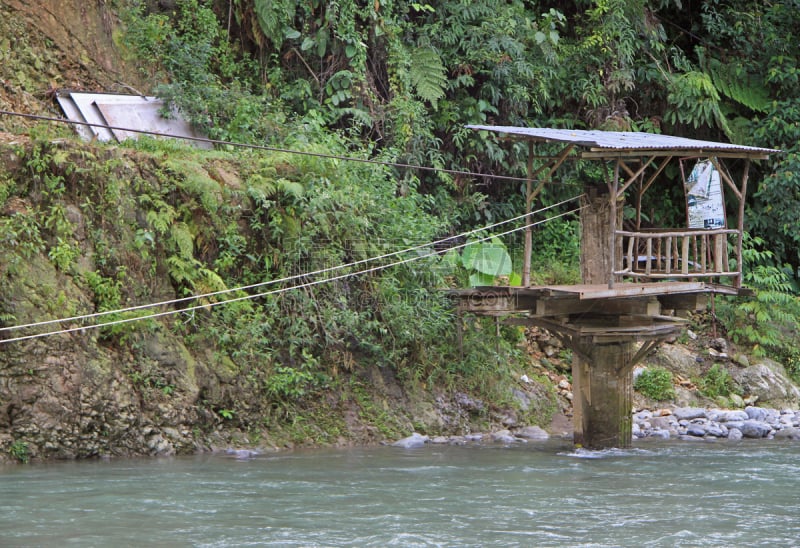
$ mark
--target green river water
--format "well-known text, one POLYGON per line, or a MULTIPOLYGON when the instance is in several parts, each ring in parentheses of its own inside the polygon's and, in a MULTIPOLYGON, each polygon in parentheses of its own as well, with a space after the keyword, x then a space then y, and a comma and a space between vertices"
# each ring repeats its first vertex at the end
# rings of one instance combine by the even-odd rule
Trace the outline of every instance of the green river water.
POLYGON ((143 546, 166 547, 201 546, 653 546, 800 546, 800 444, 771 441, 638 443, 632 450, 576 453, 565 441, 510 447, 490 446, 474 447, 434 446, 408 450, 391 447, 270 453, 246 460, 220 455, 149 459, 126 459, 0 466, 0 547, 55 546, 143 546))

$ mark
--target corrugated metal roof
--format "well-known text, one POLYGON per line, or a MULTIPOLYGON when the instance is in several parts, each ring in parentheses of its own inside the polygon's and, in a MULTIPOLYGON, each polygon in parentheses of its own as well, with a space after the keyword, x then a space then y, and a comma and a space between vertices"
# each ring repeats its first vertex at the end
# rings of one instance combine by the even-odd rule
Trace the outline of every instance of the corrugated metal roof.
MULTIPOLYGON (((77 122, 85 122, 92 125, 75 124, 76 131, 86 140, 96 139, 100 141, 135 139, 143 132, 153 132, 178 138, 183 137, 200 137, 189 124, 176 113, 170 119, 160 115, 165 103, 156 97, 99 93, 71 92, 59 92, 57 99, 68 119, 77 122), (138 131, 124 131, 130 129, 138 131)), ((212 148, 211 144, 195 141, 194 144, 203 148, 212 148)))
POLYGON ((780 152, 779 150, 731 144, 640 132, 626 132, 591 130, 540 128, 532 128, 507 126, 468 125, 467 128, 515 135, 538 141, 546 142, 551 141, 569 143, 598 150, 619 152, 624 151, 673 151, 671 150, 740 154, 744 157, 755 155, 764 155, 780 152))

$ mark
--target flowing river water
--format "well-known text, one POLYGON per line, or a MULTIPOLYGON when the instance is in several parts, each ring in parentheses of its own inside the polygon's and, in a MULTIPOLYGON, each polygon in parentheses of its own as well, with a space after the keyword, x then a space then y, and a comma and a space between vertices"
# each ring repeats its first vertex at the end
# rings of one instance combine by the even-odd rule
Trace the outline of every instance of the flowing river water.
POLYGON ((407 450, 393 447, 272 453, 245 460, 222 455, 151 459, 123 459, 0 466, 0 546, 164 546, 504 546, 800 546, 800 445, 796 442, 639 442, 633 449, 598 452, 575 451, 563 440, 512 447, 489 446, 473 447, 433 446, 407 450))

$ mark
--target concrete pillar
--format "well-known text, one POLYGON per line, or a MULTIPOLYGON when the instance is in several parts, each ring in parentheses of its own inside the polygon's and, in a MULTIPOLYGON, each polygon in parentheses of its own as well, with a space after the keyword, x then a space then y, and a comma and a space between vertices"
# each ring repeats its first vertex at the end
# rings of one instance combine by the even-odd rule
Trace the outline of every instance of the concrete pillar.
POLYGON ((614 447, 630 447, 632 439, 632 361, 636 350, 632 341, 584 346, 587 361, 577 352, 573 354, 573 416, 574 442, 576 446, 594 449, 600 449, 614 447))

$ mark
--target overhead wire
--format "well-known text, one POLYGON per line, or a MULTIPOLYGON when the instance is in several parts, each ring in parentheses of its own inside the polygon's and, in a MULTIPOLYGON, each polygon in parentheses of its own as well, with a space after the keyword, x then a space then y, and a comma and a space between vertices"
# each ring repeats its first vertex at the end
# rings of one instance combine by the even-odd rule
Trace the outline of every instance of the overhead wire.
MULTIPOLYGON (((348 161, 392 167, 444 173, 452 175, 487 178, 504 181, 527 182, 527 178, 444 168, 365 158, 299 150, 207 138, 195 136, 173 135, 160 132, 73 120, 4 110, 0 110, 0 115, 15 116, 29 119, 75 125, 79 125, 140 134, 199 142, 217 145, 268 151, 272 152, 299 155, 344 161, 348 161)), ((536 181, 548 184, 558 184, 564 186, 577 186, 577 183, 558 183, 550 181, 536 181)))
MULTIPOLYGON (((224 300, 202 304, 184 308, 160 312, 85 326, 80 326, 5 339, 0 339, 0 344, 15 342, 106 327, 132 322, 158 318, 169 315, 182 314, 202 309, 207 309, 218 306, 287 292, 292 290, 305 288, 386 269, 439 255, 438 250, 429 253, 417 255, 410 258, 397 261, 388 264, 376 266, 358 271, 289 286, 255 294, 251 294, 224 300)), ((566 212, 499 233, 490 235, 453 246, 449 249, 459 249, 495 238, 530 228, 579 211, 584 207, 579 207, 566 212)), ((430 243, 425 246, 430 248, 430 243)), ((306 273, 303 277, 309 277, 306 273)))
MULTIPOLYGON (((212 298, 221 295, 278 284, 349 268, 415 251, 451 241, 460 239, 516 221, 557 207, 580 198, 580 195, 522 215, 431 242, 414 246, 401 250, 344 264, 268 281, 174 299, 152 303, 142 304, 124 308, 68 317, 12 326, 0 327, 0 332, 11 331, 73 321, 80 321, 110 315, 182 303, 195 300, 212 298)), ((452 245, 449 249, 458 248, 452 245)))
MULTIPOLYGON (((269 281, 188 297, 77 316, 43 321, 0 328, 0 332, 4 332, 74 321, 81 321, 111 315, 182 303, 276 284, 328 273, 388 258, 472 235, 552 209, 579 198, 576 196, 544 208, 464 233, 406 249, 346 264, 269 281)), ((16 116, 35 120, 102 128, 161 137, 244 148, 346 161, 351 161, 400 168, 414 169, 458 175, 520 182, 529 180, 523 177, 516 177, 394 162, 315 152, 305 151, 192 136, 178 136, 160 132, 85 122, 47 116, 0 110, 0 115, 16 116)), ((336 277, 328 278, 277 290, 174 310, 104 323, 7 339, 0 339, 0 343, 12 342, 56 334, 95 328, 190 311, 282 292, 387 268, 439 254, 419 255, 413 258, 336 277)), ((513 233, 571 213, 578 210, 573 210, 536 223, 532 223, 495 235, 450 247, 450 249, 457 249, 495 237, 513 233)))

